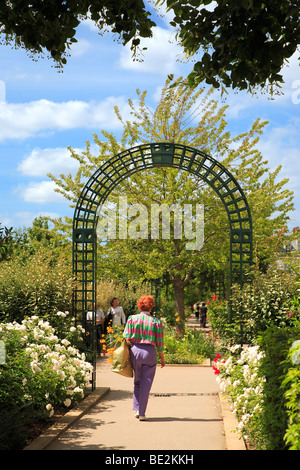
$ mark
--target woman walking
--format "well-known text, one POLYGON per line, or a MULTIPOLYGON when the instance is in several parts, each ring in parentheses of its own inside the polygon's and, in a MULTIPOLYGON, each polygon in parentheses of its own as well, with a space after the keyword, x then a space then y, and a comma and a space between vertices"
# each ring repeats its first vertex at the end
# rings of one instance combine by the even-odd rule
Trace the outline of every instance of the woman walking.
POLYGON ((163 350, 164 345, 163 328, 160 320, 152 316, 150 313, 155 304, 152 296, 145 295, 140 298, 137 305, 141 313, 129 317, 123 333, 124 337, 130 346, 130 353, 134 374, 133 408, 136 412, 135 416, 141 421, 146 420, 145 413, 147 407, 149 395, 156 371, 157 359, 156 349, 160 356, 161 367, 165 366, 163 350))

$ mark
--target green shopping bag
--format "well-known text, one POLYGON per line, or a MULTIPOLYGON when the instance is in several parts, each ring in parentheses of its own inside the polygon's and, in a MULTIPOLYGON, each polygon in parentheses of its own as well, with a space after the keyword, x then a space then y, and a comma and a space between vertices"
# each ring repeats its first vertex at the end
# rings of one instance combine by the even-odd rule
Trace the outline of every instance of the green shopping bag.
POLYGON ((133 369, 131 364, 129 347, 125 339, 121 341, 117 341, 113 354, 111 370, 114 372, 127 377, 133 377, 133 369))

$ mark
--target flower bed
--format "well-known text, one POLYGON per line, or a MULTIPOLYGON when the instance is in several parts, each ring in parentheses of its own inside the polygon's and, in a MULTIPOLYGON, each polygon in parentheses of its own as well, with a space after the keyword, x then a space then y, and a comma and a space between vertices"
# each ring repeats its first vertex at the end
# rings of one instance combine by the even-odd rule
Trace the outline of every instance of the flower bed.
POLYGON ((215 352, 215 346, 213 340, 205 335, 200 331, 194 330, 187 328, 184 334, 178 336, 176 330, 169 328, 165 330, 165 341, 164 354, 166 363, 173 364, 198 364, 203 363, 204 359, 208 358, 213 359, 215 352))
POLYGON ((11 416, 19 410, 30 406, 31 414, 45 418, 53 415, 55 407, 70 407, 84 396, 84 391, 90 379, 92 371, 92 365, 85 360, 85 355, 72 345, 72 334, 76 340, 82 331, 81 327, 72 327, 70 332, 69 339, 59 339, 54 329, 48 322, 36 316, 32 316, 19 323, 15 322, 0 324, 1 357, 0 374, 0 413, 11 410, 11 416))
MULTIPOLYGON (((237 345, 230 348, 229 355, 222 359, 218 353, 212 366, 221 390, 232 405, 233 411, 239 423, 237 429, 250 447, 254 447, 260 450, 279 450, 283 449, 300 450, 300 340, 293 341, 285 353, 286 346, 290 341, 285 341, 281 332, 273 329, 266 337, 262 345, 242 348, 237 345)), ((292 332, 288 331, 288 336, 292 336, 292 332)))
POLYGON ((218 353, 212 366, 221 390, 227 397, 232 404, 233 411, 239 421, 238 430, 244 439, 253 445, 257 445, 259 440, 259 424, 263 403, 263 386, 266 379, 259 374, 259 366, 263 355, 258 346, 248 347, 242 350, 238 344, 230 349, 230 354, 228 358, 223 360, 218 353))

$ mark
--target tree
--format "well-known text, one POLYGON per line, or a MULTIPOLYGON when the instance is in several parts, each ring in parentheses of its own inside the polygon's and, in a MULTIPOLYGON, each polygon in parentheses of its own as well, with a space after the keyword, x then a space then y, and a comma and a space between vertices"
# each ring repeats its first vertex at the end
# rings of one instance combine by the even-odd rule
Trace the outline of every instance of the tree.
MULTIPOLYGON (((120 142, 111 134, 102 131, 103 141, 96 134, 93 139, 99 148, 99 154, 95 156, 91 155, 89 142, 85 151, 80 155, 71 150, 71 156, 79 161, 80 165, 76 175, 62 175, 58 178, 49 174, 58 186, 56 190, 68 198, 74 207, 87 178, 112 156, 135 145, 146 142, 176 142, 198 148, 210 154, 230 170, 240 183, 246 194, 252 213, 257 254, 257 258, 265 259, 274 255, 272 246, 268 247, 265 239, 272 236, 286 225, 289 211, 293 209, 293 193, 284 188, 288 180, 277 181, 280 166, 271 173, 256 146, 266 124, 258 119, 248 132, 233 138, 226 128, 225 114, 227 107, 210 98, 212 91, 205 93, 203 89, 193 90, 186 86, 180 79, 172 84, 168 78, 156 110, 151 111, 146 102, 146 92, 137 91, 140 103, 136 106, 129 100, 133 117, 131 121, 124 122, 116 106, 115 110, 124 127, 120 142)), ((225 275, 229 264, 229 232, 227 216, 221 202, 212 190, 193 175, 170 168, 154 168, 134 175, 121 183, 110 195, 110 201, 117 201, 119 194, 127 194, 129 204, 139 203, 150 209, 151 203, 172 205, 188 203, 195 207, 196 203, 204 204, 205 224, 204 247, 200 250, 186 251, 186 238, 175 239, 172 229, 170 239, 152 240, 148 234, 146 239, 112 240, 98 250, 102 275, 106 272, 110 277, 131 278, 140 280, 158 278, 167 272, 173 282, 177 312, 184 318, 184 290, 188 283, 194 270, 215 270, 225 275)), ((132 214, 129 222, 134 221, 136 214, 132 214)), ((171 217, 171 226, 174 227, 174 221, 171 217)))
POLYGON ((15 230, 11 229, 12 245, 10 252, 10 257, 14 260, 17 256, 25 262, 28 259, 42 250, 52 255, 53 264, 58 256, 62 256, 71 259, 71 245, 69 233, 60 230, 60 219, 56 219, 54 224, 49 217, 39 216, 34 219, 31 227, 16 228, 15 230))
MULTIPOLYGON (((189 76, 189 85, 194 86, 205 81, 215 87, 223 86, 241 89, 272 88, 282 82, 281 68, 294 53, 300 42, 300 3, 295 0, 228 0, 224 1, 204 0, 148 0, 156 7, 162 6, 175 14, 170 23, 177 31, 177 38, 188 57, 199 53, 192 71, 189 76)), ((151 37, 153 28, 157 26, 142 0, 6 0, 0 3, 0 31, 4 36, 3 42, 26 48, 29 52, 42 54, 46 50, 59 66, 65 65, 68 50, 76 38, 76 29, 81 22, 89 18, 97 25, 101 33, 109 30, 118 35, 124 44, 130 43, 134 54, 142 39, 151 37)))
MULTIPOLYGON (((7 259, 7 258, 13 249, 13 228, 1 227, 0 228, 0 261, 3 260, 7 259)), ((1 222, 0 225, 1 226, 1 222)))
POLYGON ((199 84, 204 80, 215 87, 222 85, 242 90, 257 87, 262 88, 275 85, 284 81, 280 72, 286 62, 297 50, 300 40, 300 26, 299 22, 300 6, 299 1, 283 0, 228 0, 224 1, 202 0, 182 0, 178 2, 167 0, 168 9, 173 10, 175 17, 171 24, 177 28, 179 40, 187 54, 191 56, 203 49, 202 57, 195 63, 193 71, 189 76, 189 83, 193 86, 199 84))
POLYGON ((143 0, 45 0, 5 0, 0 3, 0 33, 4 34, 6 43, 14 42, 17 47, 23 47, 32 53, 43 53, 45 48, 56 62, 61 65, 66 63, 66 53, 72 44, 77 41, 75 37, 76 29, 82 20, 89 18, 96 23, 100 31, 108 27, 122 38, 125 44, 131 41, 133 49, 139 44, 139 37, 151 37, 151 28, 156 24, 149 18, 150 13, 146 11, 143 0))

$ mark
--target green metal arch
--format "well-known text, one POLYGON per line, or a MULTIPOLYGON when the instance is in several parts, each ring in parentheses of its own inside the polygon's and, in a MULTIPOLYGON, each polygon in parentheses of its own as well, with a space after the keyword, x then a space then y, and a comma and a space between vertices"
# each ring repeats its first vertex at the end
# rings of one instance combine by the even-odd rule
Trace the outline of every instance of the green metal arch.
POLYGON ((250 210, 245 194, 234 176, 220 163, 209 155, 197 149, 177 143, 159 142, 161 143, 151 143, 135 146, 112 157, 97 170, 90 178, 83 189, 77 203, 73 220, 73 273, 78 282, 74 294, 74 311, 76 318, 84 318, 88 305, 96 302, 97 241, 96 230, 98 218, 97 211, 99 206, 104 203, 113 189, 123 180, 135 173, 149 168, 165 166, 187 171, 197 176, 211 187, 220 198, 227 213, 230 231, 230 285, 235 282, 243 284, 245 274, 252 262, 252 223, 250 210))

